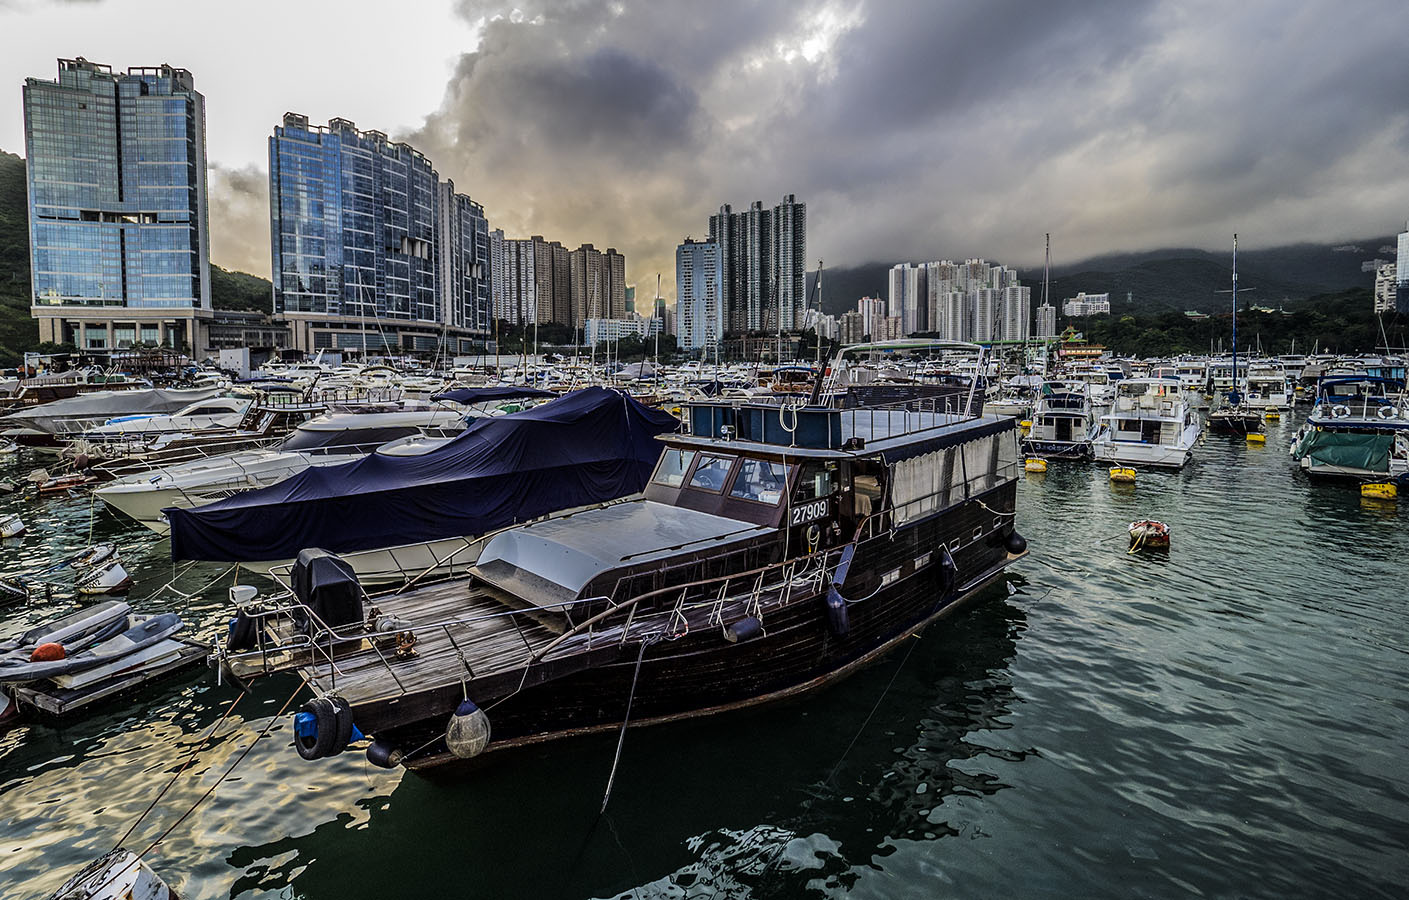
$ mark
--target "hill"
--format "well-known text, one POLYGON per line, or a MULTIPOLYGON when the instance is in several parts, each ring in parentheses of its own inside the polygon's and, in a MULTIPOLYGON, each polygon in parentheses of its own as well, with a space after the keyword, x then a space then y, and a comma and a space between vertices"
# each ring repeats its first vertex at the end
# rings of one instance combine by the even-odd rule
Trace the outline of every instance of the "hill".
MULTIPOLYGON (((30 279, 27 210, 26 162, 20 157, 0 150, 0 366, 14 366, 20 362, 23 352, 34 349, 38 342, 38 326, 30 315, 30 279)), ((212 305, 217 309, 252 310, 270 312, 272 308, 272 288, 269 280, 245 273, 229 271, 211 264, 212 305)))

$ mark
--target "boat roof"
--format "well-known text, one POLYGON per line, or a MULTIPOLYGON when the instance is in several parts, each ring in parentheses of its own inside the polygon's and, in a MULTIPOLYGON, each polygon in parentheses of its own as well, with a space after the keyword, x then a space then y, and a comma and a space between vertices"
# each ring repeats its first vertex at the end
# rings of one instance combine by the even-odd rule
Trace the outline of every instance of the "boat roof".
MULTIPOLYGON (((813 446, 701 434, 662 435, 658 439, 674 445, 720 453, 730 453, 754 456, 823 459, 845 459, 874 456, 878 453, 899 459, 950 446, 1016 427, 1016 420, 1011 416, 984 415, 976 417, 944 412, 921 412, 890 408, 860 408, 843 410, 819 409, 797 411, 804 416, 809 411, 835 418, 841 427, 828 446, 813 446)), ((762 410, 765 417, 787 416, 780 407, 740 405, 737 410, 762 410)), ((692 411, 710 404, 691 404, 692 411)), ((770 420, 763 433, 774 431, 770 420)))
POLYGON ((769 527, 645 499, 633 500, 558 516, 523 525, 496 535, 485 545, 473 572, 478 578, 538 606, 547 607, 572 601, 600 574, 619 567, 672 557, 693 548, 712 549, 774 530, 769 527))

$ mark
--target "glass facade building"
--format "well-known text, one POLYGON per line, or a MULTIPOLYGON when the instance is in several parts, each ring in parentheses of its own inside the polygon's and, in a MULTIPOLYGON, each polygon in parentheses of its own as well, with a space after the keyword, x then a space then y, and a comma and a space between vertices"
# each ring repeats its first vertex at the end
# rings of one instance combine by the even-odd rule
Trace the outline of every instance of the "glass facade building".
POLYGON ((288 320, 298 349, 434 349, 448 329, 481 335, 488 331, 488 231, 482 208, 466 197, 444 189, 430 160, 405 143, 390 141, 383 132, 359 130, 353 122, 335 117, 325 126, 311 126, 306 116, 288 113, 269 141, 272 275, 275 313, 288 320))
POLYGON ((58 80, 27 79, 23 88, 32 276, 32 312, 41 324, 41 339, 97 349, 147 342, 203 350, 200 329, 211 308, 208 237, 204 100, 189 71, 168 66, 128 69, 125 74, 80 58, 58 61, 58 80))

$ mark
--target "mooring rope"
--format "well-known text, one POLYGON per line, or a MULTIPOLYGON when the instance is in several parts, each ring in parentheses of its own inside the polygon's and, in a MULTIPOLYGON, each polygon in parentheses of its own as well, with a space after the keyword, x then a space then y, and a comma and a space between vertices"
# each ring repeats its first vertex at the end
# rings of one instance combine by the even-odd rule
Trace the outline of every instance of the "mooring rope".
POLYGON ((228 717, 238 703, 248 693, 242 691, 227 707, 225 711, 202 740, 192 748, 183 764, 153 799, 146 809, 136 818, 112 849, 118 850, 137 827, 141 823, 194 760, 199 752, 214 735, 220 726, 228 717))

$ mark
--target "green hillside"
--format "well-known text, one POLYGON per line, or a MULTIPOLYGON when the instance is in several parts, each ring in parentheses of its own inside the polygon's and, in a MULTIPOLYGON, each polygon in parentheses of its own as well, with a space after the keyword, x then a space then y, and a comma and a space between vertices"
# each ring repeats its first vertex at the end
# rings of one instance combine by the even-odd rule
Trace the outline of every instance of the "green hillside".
MULTIPOLYGON (((0 366, 13 366, 19 363, 24 351, 34 349, 38 341, 38 326, 30 315, 30 281, 27 212, 26 162, 20 157, 0 150, 0 366)), ((211 269, 212 304, 217 309, 271 311, 272 297, 270 280, 245 273, 229 271, 212 264, 211 269)))

